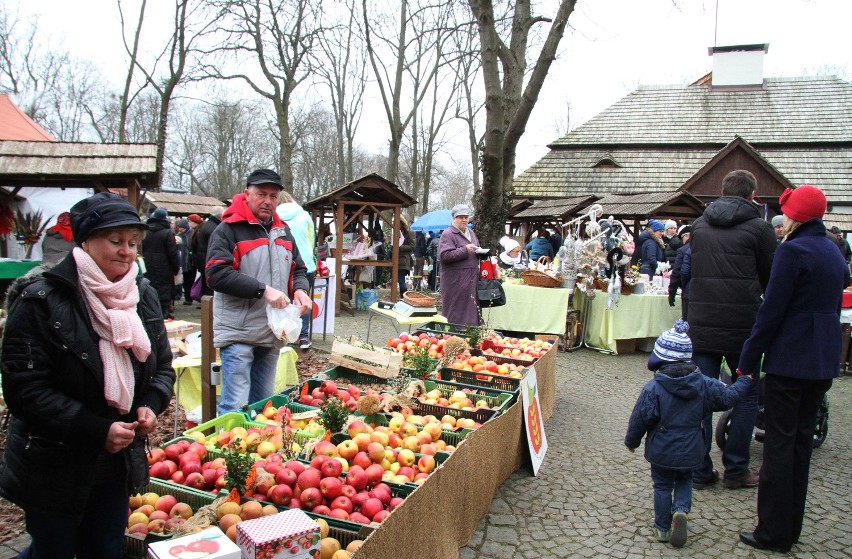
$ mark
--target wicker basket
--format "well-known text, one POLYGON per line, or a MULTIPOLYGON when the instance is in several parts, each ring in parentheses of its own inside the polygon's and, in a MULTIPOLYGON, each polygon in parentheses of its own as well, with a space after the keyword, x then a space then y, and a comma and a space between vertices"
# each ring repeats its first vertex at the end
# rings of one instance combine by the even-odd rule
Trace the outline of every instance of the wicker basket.
POLYGON ((624 282, 621 284, 620 293, 623 295, 629 295, 633 294, 636 286, 636 284, 628 283, 624 282))
POLYGON ((528 270, 521 273, 521 276, 524 282, 528 285, 536 287, 540 287, 551 288, 561 286, 562 282, 562 279, 551 275, 547 273, 536 270, 528 270))
POLYGON ((414 307, 434 307, 436 302, 436 298, 417 291, 406 291, 403 295, 403 301, 414 307))
POLYGON ((603 291, 607 291, 609 286, 609 282, 607 279, 599 278, 594 278, 593 283, 595 289, 603 291))

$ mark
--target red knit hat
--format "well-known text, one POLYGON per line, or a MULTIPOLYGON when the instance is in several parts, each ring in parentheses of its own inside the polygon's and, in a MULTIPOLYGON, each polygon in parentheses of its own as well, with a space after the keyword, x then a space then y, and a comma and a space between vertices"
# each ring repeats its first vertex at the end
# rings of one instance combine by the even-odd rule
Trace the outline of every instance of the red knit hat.
POLYGON ((827 202, 825 196, 821 190, 814 186, 810 185, 802 185, 795 189, 787 188, 781 196, 779 201, 782 207, 782 212, 792 219, 798 222, 805 222, 814 218, 822 218, 827 208, 827 202))
POLYGON ((188 220, 197 224, 199 224, 203 222, 204 221, 202 217, 200 215, 196 214, 191 214, 188 216, 188 220))

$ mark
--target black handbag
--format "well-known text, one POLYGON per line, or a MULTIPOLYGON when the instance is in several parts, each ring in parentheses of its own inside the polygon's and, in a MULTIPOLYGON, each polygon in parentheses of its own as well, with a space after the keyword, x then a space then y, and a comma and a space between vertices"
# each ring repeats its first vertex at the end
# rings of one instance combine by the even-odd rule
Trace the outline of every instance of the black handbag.
POLYGON ((502 306, 506 304, 506 300, 505 293, 502 286, 502 282, 496 279, 478 280, 477 291, 477 297, 479 306, 483 308, 502 306))

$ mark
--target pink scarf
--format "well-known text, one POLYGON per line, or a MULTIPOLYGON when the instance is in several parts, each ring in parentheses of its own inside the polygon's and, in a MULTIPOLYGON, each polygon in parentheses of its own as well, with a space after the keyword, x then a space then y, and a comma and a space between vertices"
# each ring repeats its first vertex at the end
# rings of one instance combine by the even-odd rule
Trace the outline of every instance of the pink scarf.
POLYGON ((139 362, 144 363, 151 352, 150 340, 137 313, 139 293, 135 283, 139 267, 134 263, 130 271, 116 282, 109 281, 94 260, 78 246, 72 251, 77 266, 81 290, 95 331, 99 338, 99 351, 103 365, 105 398, 108 404, 116 408, 123 414, 130 411, 134 395, 135 380, 132 365, 126 349, 130 348, 139 362))

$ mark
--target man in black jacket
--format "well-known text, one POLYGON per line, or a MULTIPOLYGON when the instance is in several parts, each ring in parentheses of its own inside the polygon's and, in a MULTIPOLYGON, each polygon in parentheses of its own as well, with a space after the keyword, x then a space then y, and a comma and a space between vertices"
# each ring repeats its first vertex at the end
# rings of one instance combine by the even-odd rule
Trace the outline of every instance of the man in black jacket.
POLYGON ((212 211, 209 217, 199 228, 193 238, 193 246, 192 251, 196 267, 201 272, 202 295, 213 295, 213 291, 207 284, 205 272, 207 260, 207 253, 210 238, 213 232, 221 222, 221 218, 224 211, 224 207, 216 207, 212 211))
MULTIPOLYGON (((736 370, 744 342, 749 336, 769 278, 776 242, 772 226, 761 218, 758 208, 753 202, 757 184, 754 176, 749 171, 737 170, 726 175, 722 184, 722 196, 711 204, 694 224, 691 238, 692 256, 689 315, 690 319, 690 334, 694 348, 694 360, 704 374, 719 379, 723 358, 731 372, 736 370)), ((725 488, 754 487, 758 485, 758 474, 749 470, 749 448, 757 410, 757 391, 753 387, 733 409, 723 460, 725 470, 724 483, 725 488)), ((707 451, 703 465, 693 473, 693 487, 700 490, 718 481, 719 473, 714 469, 709 454, 712 437, 712 416, 708 415, 704 422, 707 451)))

